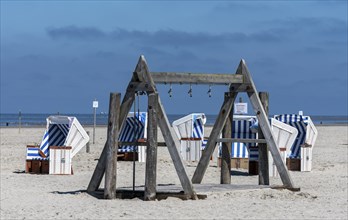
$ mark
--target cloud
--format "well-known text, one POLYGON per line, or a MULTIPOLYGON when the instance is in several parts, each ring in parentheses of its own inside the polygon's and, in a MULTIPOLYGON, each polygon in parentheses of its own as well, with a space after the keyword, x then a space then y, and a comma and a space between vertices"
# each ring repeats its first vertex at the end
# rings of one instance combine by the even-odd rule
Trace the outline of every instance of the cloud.
POLYGON ((279 31, 275 29, 271 30, 272 29, 251 33, 249 34, 241 32, 230 32, 215 34, 204 32, 191 32, 169 29, 164 29, 152 32, 148 31, 134 30, 128 30, 121 28, 116 29, 110 32, 106 32, 94 27, 79 27, 71 25, 71 26, 55 28, 51 27, 46 30, 49 37, 55 40, 65 40, 94 41, 98 40, 101 42, 105 41, 122 42, 128 42, 132 44, 136 44, 139 43, 143 45, 147 44, 172 47, 185 46, 214 45, 223 45, 227 43, 264 42, 264 43, 273 42, 278 42, 283 40, 285 36, 281 35, 279 31))
POLYGON ((92 40, 99 39, 103 37, 104 37, 105 33, 98 29, 93 27, 77 27, 73 25, 69 26, 68 26, 57 28, 51 27, 46 29, 47 34, 53 39, 59 39, 64 38, 68 39, 87 40, 92 40))

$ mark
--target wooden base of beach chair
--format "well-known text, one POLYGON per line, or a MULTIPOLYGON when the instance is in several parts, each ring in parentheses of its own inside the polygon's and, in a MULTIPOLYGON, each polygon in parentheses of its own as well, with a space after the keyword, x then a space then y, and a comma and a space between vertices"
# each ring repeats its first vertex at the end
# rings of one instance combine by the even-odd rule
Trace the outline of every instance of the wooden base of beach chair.
MULTIPOLYGON (((231 158, 231 168, 234 169, 244 169, 248 170, 249 168, 249 159, 247 158, 231 158)), ((218 167, 221 167, 221 159, 219 156, 218 161, 218 167)))
POLYGON ((258 161, 249 161, 249 166, 248 171, 249 175, 257 175, 259 174, 258 167, 258 161))
POLYGON ((49 172, 49 161, 47 160, 26 160, 26 164, 25 171, 26 173, 39 174, 48 174, 49 172))
POLYGON ((295 171, 300 171, 301 169, 301 159, 297 158, 287 158, 286 161, 286 163, 288 170, 295 171))
POLYGON ((41 161, 41 173, 44 174, 49 174, 49 160, 43 160, 45 161, 41 161))
MULTIPOLYGON (((134 156, 133 152, 128 152, 124 153, 119 153, 117 156, 119 161, 133 161, 133 156, 134 158, 133 154, 134 156)), ((138 154, 136 151, 134 160, 137 161, 138 161, 138 154)))

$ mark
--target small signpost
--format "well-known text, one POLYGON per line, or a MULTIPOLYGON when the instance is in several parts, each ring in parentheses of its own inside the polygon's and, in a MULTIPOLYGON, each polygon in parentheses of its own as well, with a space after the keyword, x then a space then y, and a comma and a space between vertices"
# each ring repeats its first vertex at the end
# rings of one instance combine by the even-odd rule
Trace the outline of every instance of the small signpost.
POLYGON ((98 107, 98 101, 95 99, 93 102, 94 115, 94 119, 93 134, 93 144, 95 144, 95 134, 96 120, 96 110, 98 107))
POLYGON ((234 114, 241 114, 241 115, 249 113, 248 112, 248 107, 247 103, 235 103, 234 106, 234 114))

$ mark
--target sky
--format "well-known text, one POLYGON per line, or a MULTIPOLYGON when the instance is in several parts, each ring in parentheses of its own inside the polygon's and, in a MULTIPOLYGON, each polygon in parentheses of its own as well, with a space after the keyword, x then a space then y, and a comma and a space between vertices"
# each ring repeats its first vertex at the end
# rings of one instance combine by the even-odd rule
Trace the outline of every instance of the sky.
MULTIPOLYGON (((305 1, 169 1, 8 1, 1 0, 0 106, 0 113, 89 113, 93 113, 92 102, 97 99, 99 105, 96 112, 108 112, 110 92, 120 92, 123 97, 140 55, 144 55, 151 72, 235 73, 241 59, 245 60, 258 91, 265 91, 269 93, 269 108, 270 114, 296 113, 302 111, 307 115, 348 115, 348 90, 347 13, 348 9, 347 1, 319 0, 305 1)), ((217 114, 222 106, 224 92, 228 92, 228 86, 211 85, 212 97, 208 96, 209 85, 192 85, 192 98, 188 93, 190 85, 172 85, 172 97, 168 96, 169 85, 157 85, 160 97, 167 114, 183 114, 195 112, 203 112, 207 114, 217 114)), ((141 111, 147 111, 147 96, 141 96, 135 107, 141 111)), ((243 102, 247 102, 248 98, 243 92, 240 96, 243 102)), ((249 102, 249 114, 254 113, 249 102)))

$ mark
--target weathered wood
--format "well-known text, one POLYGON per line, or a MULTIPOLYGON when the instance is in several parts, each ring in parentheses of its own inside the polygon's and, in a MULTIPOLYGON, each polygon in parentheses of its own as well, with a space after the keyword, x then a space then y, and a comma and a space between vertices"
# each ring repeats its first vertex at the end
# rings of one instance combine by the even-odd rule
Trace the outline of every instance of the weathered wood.
POLYGON ((217 142, 233 142, 250 143, 266 143, 268 142, 264 139, 252 139, 236 138, 219 138, 218 137, 217 142))
MULTIPOLYGON (((268 149, 267 144, 263 143, 259 143, 258 147, 259 159, 258 171, 259 175, 259 185, 268 185, 270 184, 269 179, 269 168, 268 163, 269 165, 268 154, 268 149)), ((265 111, 265 113, 268 119, 269 105, 269 94, 266 92, 259 92, 259 97, 265 111)), ((264 138, 263 132, 262 131, 259 126, 258 131, 258 137, 262 139, 264 138)))
MULTIPOLYGON (((223 142, 222 145, 221 166, 220 183, 223 184, 231 184, 231 150, 232 142, 223 142)), ((231 110, 222 132, 222 137, 224 138, 228 138, 232 137, 232 133, 233 115, 233 104, 231 110)), ((235 97, 234 98, 238 95, 236 94, 231 97, 235 97)), ((234 104, 234 99, 233 102, 234 104)))
MULTIPOLYGON (((118 145, 121 146, 126 146, 130 145, 137 146, 147 146, 148 142, 147 141, 145 142, 118 142, 118 145)), ((157 146, 160 147, 165 147, 167 146, 165 142, 157 142, 157 146)))
MULTIPOLYGON (((186 194, 193 199, 198 199, 193 187, 192 183, 188 177, 186 170, 180 155, 176 147, 179 146, 178 140, 174 139, 170 127, 169 121, 165 112, 163 106, 159 97, 158 98, 158 104, 157 108, 158 112, 157 116, 158 118, 158 124, 161 130, 162 134, 164 138, 175 168, 180 180, 180 181, 185 193, 186 194)), ((147 92, 157 92, 155 84, 150 73, 145 59, 142 54, 139 59, 138 64, 134 72, 133 77, 134 81, 147 83, 148 87, 147 92)))
POLYGON ((282 181, 285 187, 290 188, 294 188, 294 185, 289 173, 282 159, 278 148, 272 133, 270 125, 267 117, 261 102, 258 95, 256 88, 248 70, 244 60, 241 61, 237 70, 237 74, 242 74, 245 78, 245 83, 250 83, 252 92, 247 92, 248 95, 254 110, 258 119, 259 125, 267 141, 268 146, 282 181))
POLYGON ((196 200, 197 198, 196 194, 193 187, 192 183, 189 178, 187 174, 187 172, 183 162, 181 156, 178 151, 178 147, 179 145, 178 140, 173 138, 173 132, 171 131, 169 121, 159 98, 158 111, 158 115, 157 113, 158 120, 158 124, 161 130, 164 139, 167 145, 168 150, 173 161, 174 165, 182 186, 184 190, 185 194, 189 195, 192 199, 196 200))
MULTIPOLYGON (((102 180, 105 171, 106 157, 106 149, 107 143, 105 143, 104 147, 93 174, 87 189, 88 192, 92 192, 98 189, 102 180)), ((128 87, 127 91, 124 97, 120 108, 119 121, 119 128, 121 129, 123 124, 126 120, 128 113, 130 110, 135 98, 135 92, 134 88, 132 88, 128 87)), ((134 74, 132 80, 132 81, 135 80, 134 74)))
POLYGON ((144 200, 149 201, 156 199, 156 180, 157 158, 157 117, 158 97, 158 93, 153 93, 148 95, 148 116, 147 137, 146 162, 145 181, 145 185, 144 200))
POLYGON ((105 176, 104 199, 116 199, 116 181, 117 161, 118 143, 117 145, 119 133, 119 122, 120 100, 120 93, 110 93, 109 111, 108 122, 107 134, 106 157, 105 176))
POLYGON ((155 83, 188 84, 218 84, 227 85, 233 83, 242 84, 243 82, 243 78, 241 75, 231 74, 213 74, 193 73, 163 72, 151 72, 151 74, 152 78, 155 83))
MULTIPOLYGON (((121 129, 125 121, 135 99, 136 86, 134 86, 134 83, 139 83, 140 79, 149 78, 148 84, 153 82, 151 78, 143 75, 149 75, 147 72, 147 65, 144 56, 140 56, 137 65, 135 69, 131 80, 128 85, 127 90, 122 102, 120 110, 119 119, 119 128, 121 129)), ((106 147, 107 143, 105 143, 104 147, 93 174, 88 187, 86 191, 91 192, 97 190, 102 180, 105 170, 106 151, 106 147)), ((149 84, 152 85, 154 84, 149 84)))
POLYGON ((87 188, 87 192, 90 192, 88 193, 95 191, 99 188, 101 182, 105 171, 106 160, 107 142, 106 142, 104 146, 103 150, 97 164, 92 176, 92 177, 87 188))
POLYGON ((209 164, 210 158, 212 155, 216 146, 216 141, 222 130, 231 111, 235 98, 236 93, 232 93, 228 92, 229 93, 225 93, 225 97, 224 102, 221 108, 217 118, 210 135, 205 149, 203 152, 192 178, 192 182, 195 183, 201 183, 202 180, 206 170, 209 164))

